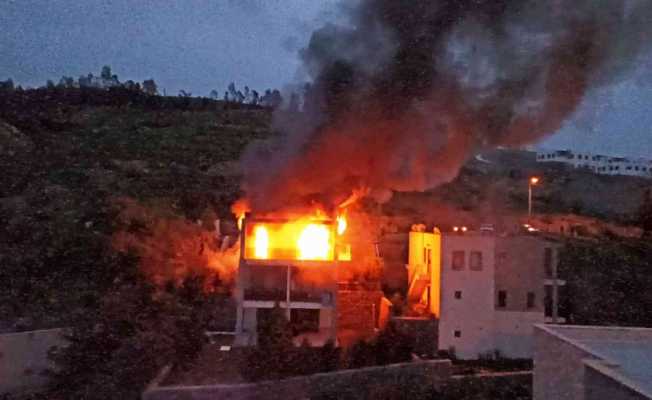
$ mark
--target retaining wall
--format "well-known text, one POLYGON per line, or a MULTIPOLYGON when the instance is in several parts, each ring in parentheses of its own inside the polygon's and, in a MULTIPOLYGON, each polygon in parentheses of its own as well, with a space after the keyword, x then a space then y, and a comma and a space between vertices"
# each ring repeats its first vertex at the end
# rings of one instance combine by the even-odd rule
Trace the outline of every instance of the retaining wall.
POLYGON ((142 396, 142 400, 212 400, 216 399, 245 400, 299 400, 309 398, 375 398, 374 393, 379 393, 379 390, 392 390, 416 388, 424 390, 440 387, 451 375, 451 364, 449 360, 427 360, 365 368, 323 373, 275 381, 266 381, 257 383, 196 386, 158 386, 165 376, 159 376, 146 390, 142 396))

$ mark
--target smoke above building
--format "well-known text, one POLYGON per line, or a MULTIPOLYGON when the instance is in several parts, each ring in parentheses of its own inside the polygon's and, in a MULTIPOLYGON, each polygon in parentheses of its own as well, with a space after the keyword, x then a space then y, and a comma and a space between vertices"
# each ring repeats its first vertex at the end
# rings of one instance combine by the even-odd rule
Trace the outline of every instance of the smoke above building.
POLYGON ((416 0, 408 2, 389 0, 362 0, 342 3, 346 21, 340 25, 328 24, 314 31, 307 46, 299 54, 312 81, 305 95, 304 112, 297 116, 279 112, 275 119, 281 136, 276 142, 250 145, 243 157, 244 176, 243 189, 252 209, 269 210, 312 201, 334 206, 360 188, 381 202, 387 200, 394 191, 424 191, 453 179, 467 158, 483 148, 531 144, 555 132, 570 117, 589 89, 619 80, 646 50, 652 35, 652 3, 647 0, 616 1, 610 0, 416 0))

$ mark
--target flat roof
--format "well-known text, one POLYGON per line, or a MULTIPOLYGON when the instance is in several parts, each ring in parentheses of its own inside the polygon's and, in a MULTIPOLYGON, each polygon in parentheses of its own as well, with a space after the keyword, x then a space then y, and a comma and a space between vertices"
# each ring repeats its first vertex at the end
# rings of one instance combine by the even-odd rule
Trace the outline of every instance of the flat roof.
POLYGON ((540 328, 551 333, 555 336, 580 348, 595 356, 599 360, 586 360, 585 364, 629 388, 652 399, 652 328, 639 328, 596 326, 548 325, 536 325, 540 328))

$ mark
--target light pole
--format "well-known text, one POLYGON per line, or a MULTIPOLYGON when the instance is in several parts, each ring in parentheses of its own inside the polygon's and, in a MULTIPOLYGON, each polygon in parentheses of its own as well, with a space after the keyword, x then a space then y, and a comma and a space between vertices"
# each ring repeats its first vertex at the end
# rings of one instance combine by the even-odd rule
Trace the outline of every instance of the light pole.
POLYGON ((528 183, 528 219, 531 218, 532 210, 532 186, 536 185, 539 181, 539 177, 530 177, 528 183))

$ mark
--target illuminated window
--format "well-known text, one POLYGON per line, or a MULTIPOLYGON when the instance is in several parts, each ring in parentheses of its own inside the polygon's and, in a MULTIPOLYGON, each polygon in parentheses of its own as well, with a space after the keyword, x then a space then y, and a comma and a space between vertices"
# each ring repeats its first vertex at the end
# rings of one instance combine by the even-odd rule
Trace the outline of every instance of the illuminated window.
POLYGON ((463 270, 465 265, 465 252, 463 251, 453 251, 452 256, 452 269, 455 270, 463 270))
POLYGON ((482 252, 478 251, 471 251, 470 254, 470 269, 476 271, 481 271, 482 269, 482 252))
POLYGON ((462 297, 462 292, 460 291, 455 291, 454 295, 455 299, 461 299, 462 297))
POLYGON ((527 308, 530 309, 534 308, 535 306, 535 293, 533 292, 528 292, 527 295, 527 308))
POLYGON ((507 295, 506 291, 502 290, 500 291, 498 291, 498 306, 499 308, 503 308, 506 307, 507 299, 507 295))

